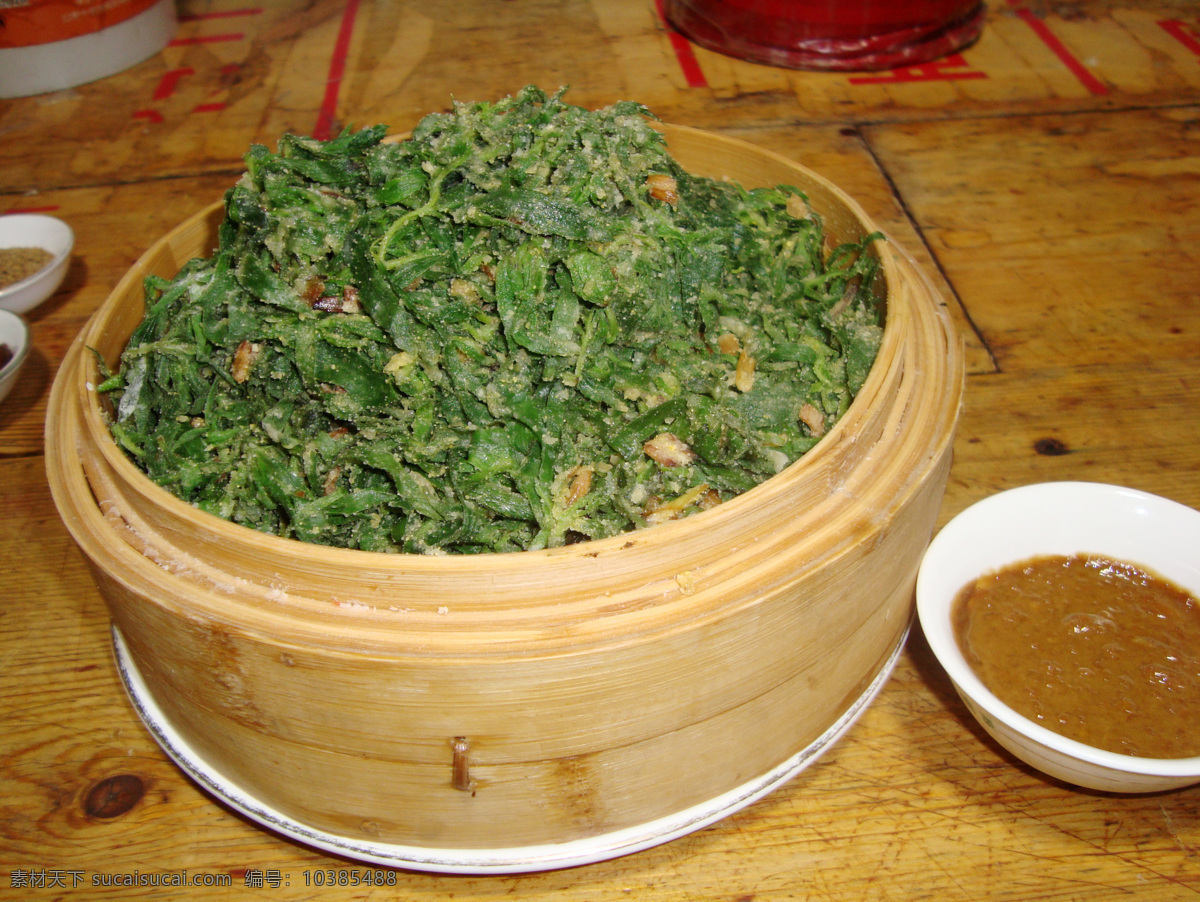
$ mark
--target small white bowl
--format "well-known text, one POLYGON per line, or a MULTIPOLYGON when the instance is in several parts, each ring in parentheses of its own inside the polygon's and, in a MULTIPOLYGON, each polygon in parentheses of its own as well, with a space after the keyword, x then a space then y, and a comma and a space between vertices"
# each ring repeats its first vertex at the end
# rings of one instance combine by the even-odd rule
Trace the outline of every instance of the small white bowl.
POLYGON ((18 375, 26 360, 30 346, 28 327, 20 316, 7 310, 0 309, 0 344, 7 345, 13 356, 0 370, 0 403, 5 399, 17 381, 18 375))
POLYGON ((1016 713, 985 687, 963 656, 952 629, 951 608, 957 593, 980 575, 1036 556, 1093 553, 1142 565, 1200 598, 1200 512, 1167 499, 1128 488, 1087 482, 1060 482, 1031 485, 996 494, 966 509, 945 526, 930 545, 920 567, 916 589, 919 620, 930 645, 969 710, 992 737, 1014 755, 1043 772, 1073 785, 1112 792, 1135 793, 1169 790, 1200 782, 1200 758, 1158 759, 1134 757, 1101 750, 1062 736, 1016 713))
POLYGON ((9 214, 0 216, 0 248, 29 247, 41 247, 53 255, 53 260, 36 273, 0 291, 0 308, 19 314, 28 312, 53 294, 64 279, 74 244, 73 230, 62 220, 42 214, 9 214))

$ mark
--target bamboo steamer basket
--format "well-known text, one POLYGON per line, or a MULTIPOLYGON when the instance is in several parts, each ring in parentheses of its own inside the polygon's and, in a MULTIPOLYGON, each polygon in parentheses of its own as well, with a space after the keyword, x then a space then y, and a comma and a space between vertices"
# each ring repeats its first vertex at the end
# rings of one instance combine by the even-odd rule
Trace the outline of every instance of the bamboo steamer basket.
MULTIPOLYGON (((112 368, 143 312, 142 281, 150 273, 170 277, 190 258, 210 254, 223 211, 219 203, 183 223, 150 248, 113 291, 72 345, 53 386, 46 428, 48 473, 54 498, 110 609, 120 670, 139 713, 168 753, 204 786, 272 829, 355 858, 435 871, 525 871, 602 859, 674 838, 746 805, 800 771, 841 735, 886 679, 912 621, 914 580, 943 496, 964 382, 962 347, 935 289, 892 244, 875 243, 883 265, 875 291, 887 314, 882 347, 864 387, 845 415, 808 454, 765 483, 712 510, 613 538, 535 552, 441 557, 379 554, 309 545, 256 532, 198 511, 150 482, 118 449, 107 430, 96 354, 112 368)), ((689 171, 755 186, 787 183, 805 190, 834 242, 853 240, 875 228, 858 205, 828 181, 783 157, 739 141, 683 127, 663 126, 672 152, 689 171)))

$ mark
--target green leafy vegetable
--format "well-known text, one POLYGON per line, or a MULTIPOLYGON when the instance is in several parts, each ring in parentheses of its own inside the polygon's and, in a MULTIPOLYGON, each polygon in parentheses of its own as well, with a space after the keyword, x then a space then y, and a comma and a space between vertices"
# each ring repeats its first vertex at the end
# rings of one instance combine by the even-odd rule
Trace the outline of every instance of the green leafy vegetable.
POLYGON ((451 112, 425 117, 407 142, 385 143, 383 125, 324 142, 288 134, 274 153, 256 145, 246 156, 247 173, 228 192, 218 248, 210 259, 191 260, 173 280, 147 279, 145 319, 131 337, 117 374, 103 385, 115 400, 114 437, 155 482, 206 511, 262 531, 329 545, 418 553, 517 551, 607 536, 711 506, 767 479, 808 450, 847 408, 876 357, 881 331, 870 289, 878 261, 864 250, 876 235, 825 254, 822 225, 795 188, 754 189, 690 176, 671 158, 646 109, 627 102, 591 113, 531 87, 496 103, 456 104, 451 112))

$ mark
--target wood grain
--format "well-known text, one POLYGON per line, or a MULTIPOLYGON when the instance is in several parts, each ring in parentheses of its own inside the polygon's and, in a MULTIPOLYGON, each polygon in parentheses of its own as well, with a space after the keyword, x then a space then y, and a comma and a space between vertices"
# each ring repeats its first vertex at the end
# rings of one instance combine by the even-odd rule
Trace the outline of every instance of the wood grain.
MULTIPOLYGON (((348 6, 332 0, 247 5, 227 0, 184 0, 181 39, 240 34, 238 40, 180 43, 123 74, 58 94, 0 102, 0 210, 51 208, 80 234, 73 269, 56 297, 33 313, 34 361, 0 412, 0 557, 7 591, 0 619, 0 898, 296 899, 755 900, 1179 900, 1200 896, 1200 787, 1143 798, 1080 792, 1041 777, 1000 751, 970 720, 918 633, 911 636, 889 685, 843 740, 799 778, 738 815, 661 847, 581 868, 519 877, 455 877, 388 871, 393 886, 313 886, 317 869, 366 868, 266 832, 202 793, 159 751, 119 689, 103 603, 49 498, 40 436, 50 381, 70 340, 141 251, 174 224, 220 196, 252 140, 271 144, 283 129, 311 132, 326 96, 332 47, 348 6), (92 887, 93 876, 183 871, 228 879, 225 887, 92 887), (19 871, 61 872, 67 886, 38 890, 11 885, 19 871), (124 813, 113 813, 137 793, 107 792, 136 776, 142 793, 124 813), (246 888, 256 870, 278 878, 279 888, 246 888)), ((872 81, 850 74, 786 72, 694 51, 706 84, 690 87, 652 0, 430 4, 363 1, 358 11, 335 112, 337 123, 387 121, 400 130, 453 97, 484 100, 532 82, 572 85, 571 99, 592 106, 621 97, 643 100, 668 120, 719 129, 792 156, 837 182, 910 251, 945 292, 968 345, 968 397, 939 523, 995 490, 1041 480, 1086 478, 1132 485, 1200 508, 1200 284, 1195 257, 1200 161, 1195 144, 1200 65, 1200 19, 1186 0, 994 1, 980 42, 934 69, 872 81), (1034 30, 1039 22, 1106 90, 1092 94, 1034 30)))
POLYGON ((1200 166, 1190 149, 1200 131, 1200 106, 1131 111, 1116 117, 1100 114, 913 124, 866 131, 867 139, 923 227, 924 237, 957 289, 978 300, 972 319, 1002 370, 1100 364, 1113 360, 1147 360, 1200 357, 1195 274, 1200 265, 1200 222, 1193 212, 1200 166), (965 171, 979 183, 968 197, 955 190, 965 171), (1005 135, 1020 129, 1020 145, 1006 146, 1005 135))

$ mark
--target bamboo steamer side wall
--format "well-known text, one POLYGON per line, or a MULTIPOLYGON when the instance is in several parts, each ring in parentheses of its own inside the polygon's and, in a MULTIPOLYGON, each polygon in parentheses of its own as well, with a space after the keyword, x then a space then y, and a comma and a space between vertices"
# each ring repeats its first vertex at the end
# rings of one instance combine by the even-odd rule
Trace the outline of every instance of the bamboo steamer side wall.
MULTIPOLYGON (((415 845, 482 849, 561 842, 636 826, 697 805, 761 776, 805 749, 843 715, 888 662, 912 620, 912 584, 944 491, 963 382, 961 347, 935 294, 908 262, 884 246, 888 315, 884 351, 852 410, 811 454, 762 486, 712 511, 625 537, 545 552, 441 560, 323 549, 263 536, 200 514, 149 483, 111 443, 94 390, 95 364, 77 341, 54 384, 47 427, 48 472, 57 504, 90 563, 132 659, 171 725, 219 772, 298 821, 345 836, 415 845), (469 787, 455 771, 454 742, 464 745, 469 787)), ((686 166, 705 175, 733 174, 748 184, 800 183, 842 242, 871 227, 853 202, 805 169, 738 142, 670 128, 672 149, 686 166)), ((92 321, 84 337, 112 363, 139 317, 141 277, 149 270, 164 275, 209 247, 220 207, 184 224, 148 253, 92 321)))
POLYGON ((106 586, 117 621, 141 670, 172 722, 223 773, 244 785, 260 787, 259 797, 309 824, 360 838, 487 848, 502 842, 533 844, 621 829, 698 804, 771 769, 815 740, 876 675, 910 623, 913 547, 922 545, 941 495, 935 480, 873 546, 860 545, 833 568, 757 600, 752 610, 679 633, 672 640, 563 658, 501 660, 490 664, 458 661, 384 660, 283 648, 269 637, 239 634, 235 625, 178 619, 160 609, 122 601, 123 587, 106 586), (452 743, 457 736, 469 741, 473 795, 454 789, 452 743), (846 574, 868 565, 872 578, 847 585, 846 574), (175 651, 162 655, 165 640, 175 651))

